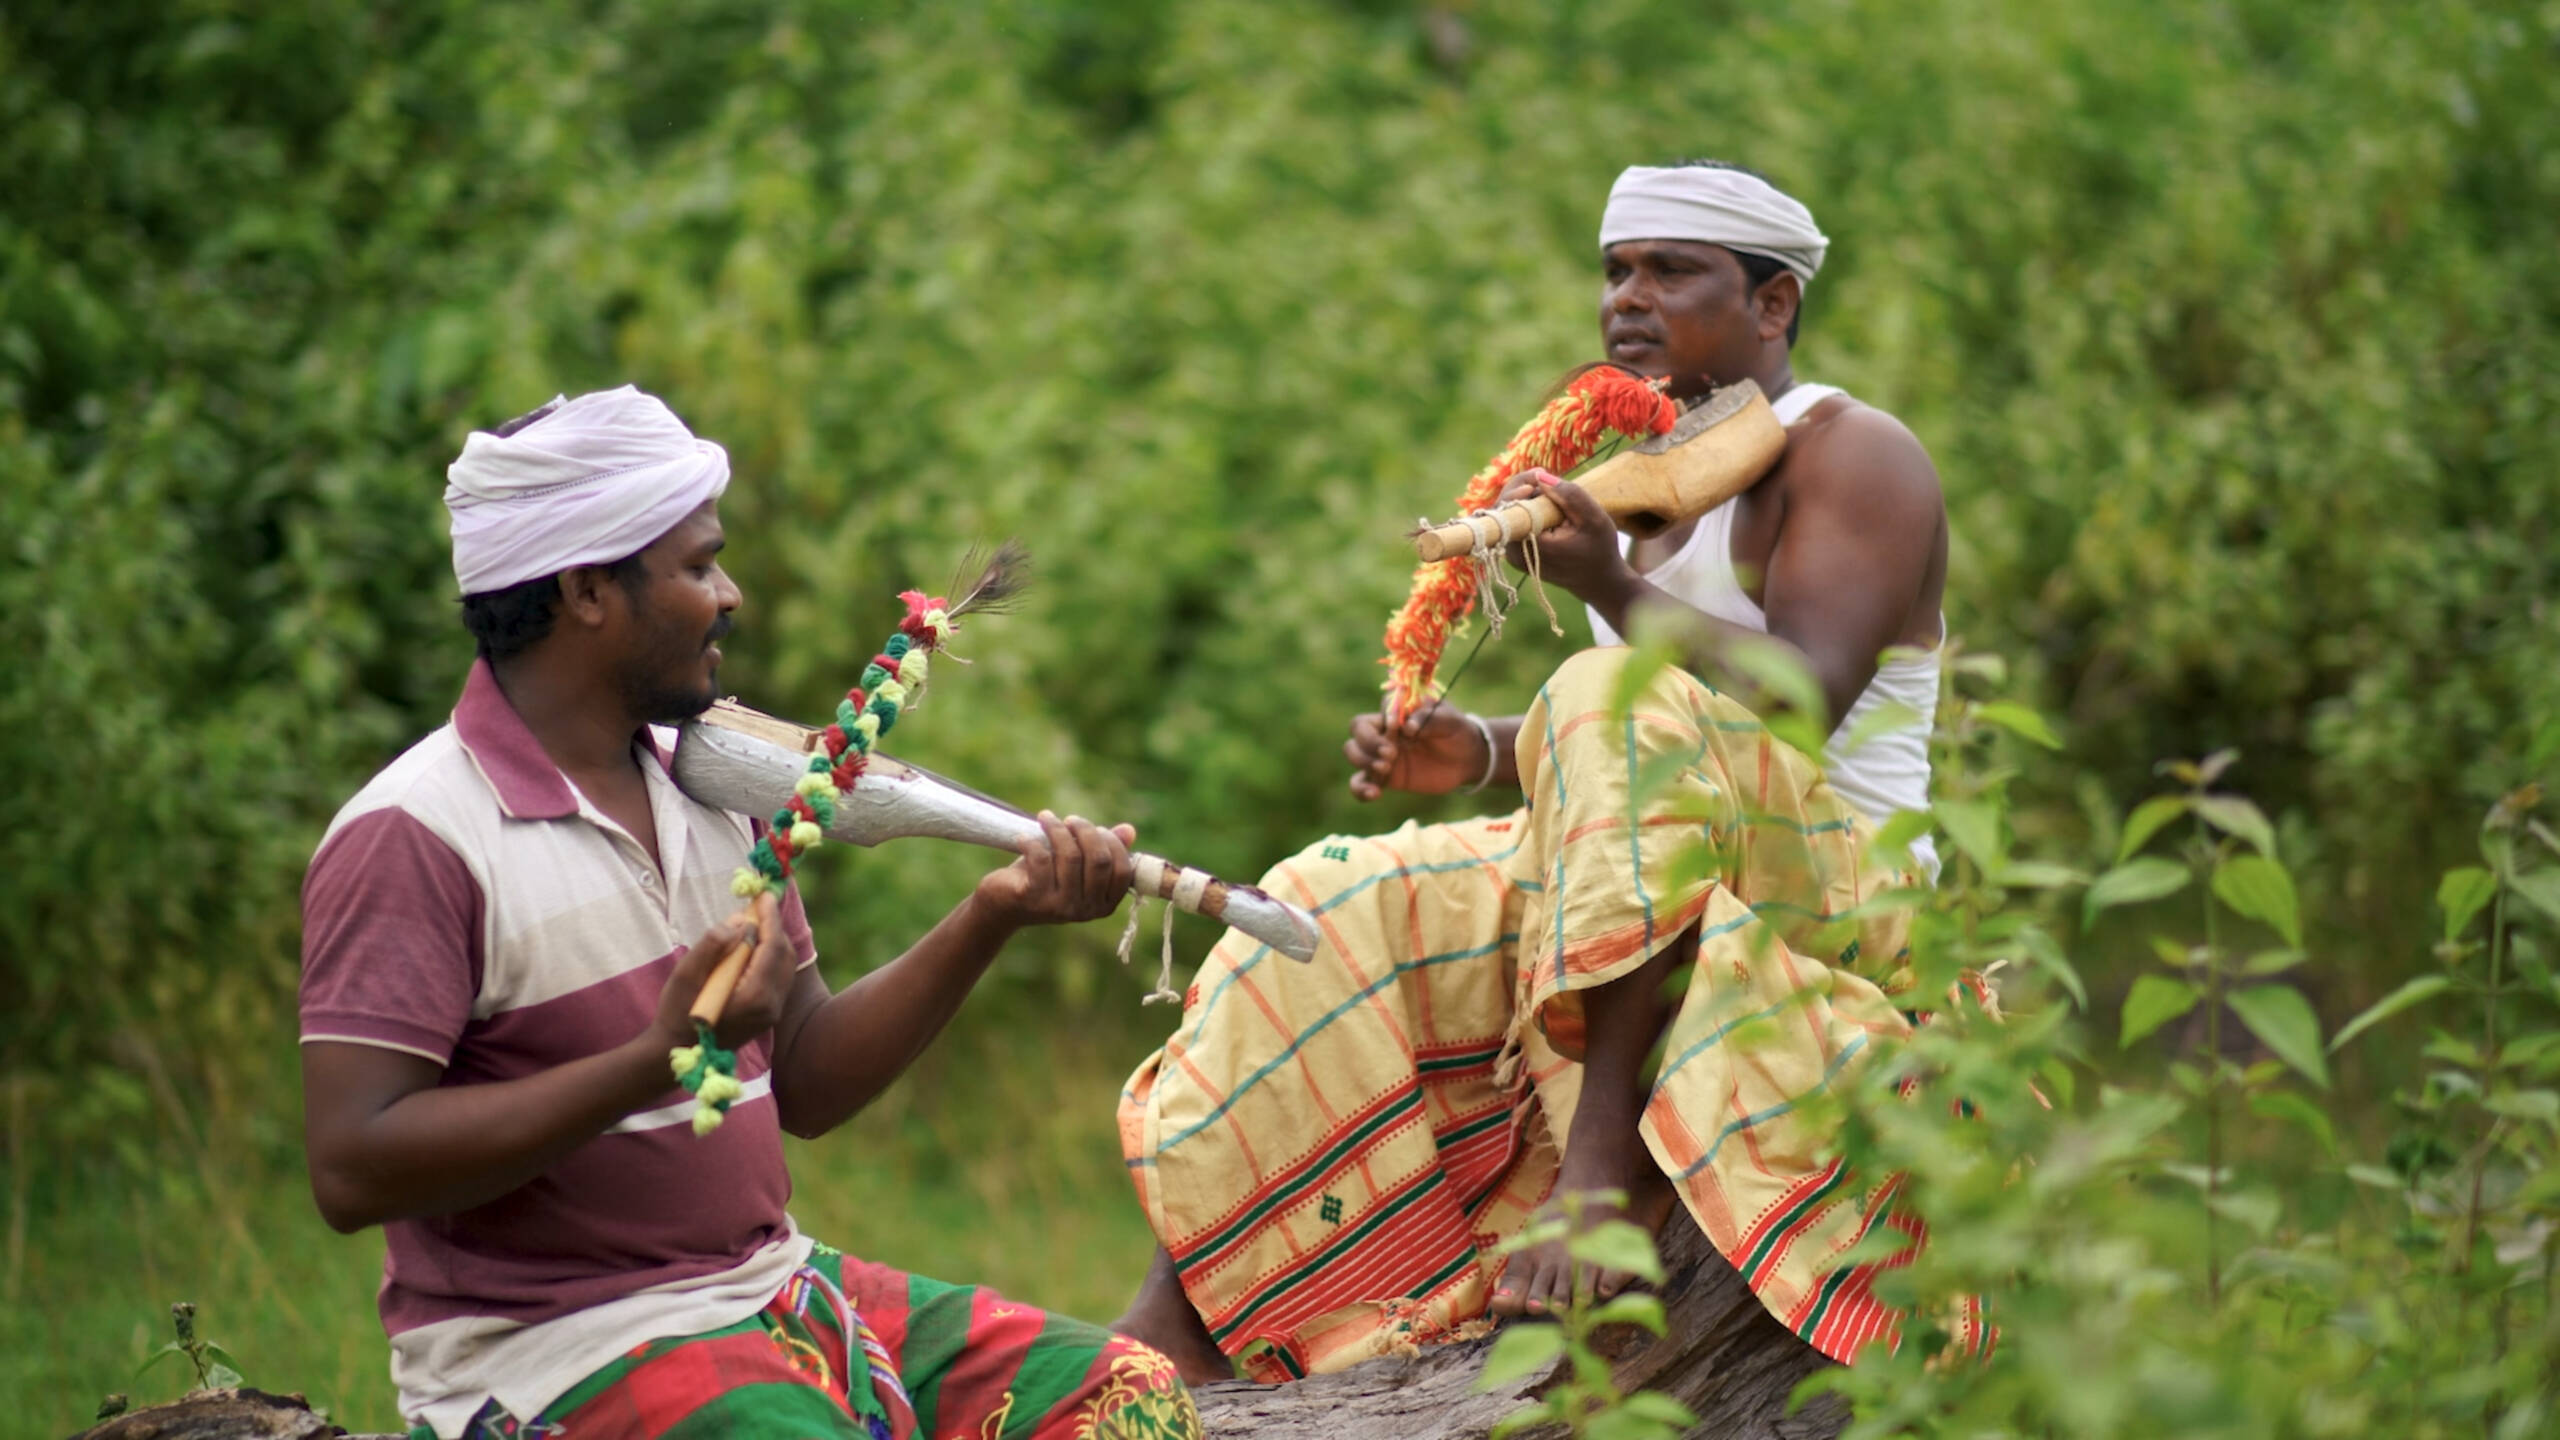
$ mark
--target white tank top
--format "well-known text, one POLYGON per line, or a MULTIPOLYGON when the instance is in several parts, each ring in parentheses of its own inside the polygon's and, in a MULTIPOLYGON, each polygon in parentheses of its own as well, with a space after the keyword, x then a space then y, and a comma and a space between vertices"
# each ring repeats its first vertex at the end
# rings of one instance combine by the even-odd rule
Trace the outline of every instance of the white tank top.
MULTIPOLYGON (((1878 670, 1834 732, 1824 757, 1825 775, 1839 795, 1880 824, 1898 811, 1926 809, 1929 803, 1928 717, 1933 717, 1940 687, 1936 652, 1897 645, 1884 652, 1878 670), (1922 722, 1867 736, 1852 753, 1840 753, 1837 742, 1887 702, 1898 702, 1923 717, 1922 722)), ((1730 556, 1736 504, 1730 500, 1701 516, 1687 542, 1672 558, 1642 577, 1667 593, 1721 621, 1766 634, 1766 612, 1743 591, 1730 556)), ((1772 404, 1780 423, 1792 426, 1822 400, 1841 393, 1838 387, 1798 383, 1772 404)), ((1934 848, 1925 836, 1912 845, 1914 857, 1933 880, 1939 866, 1934 848)), ((1624 643, 1595 609, 1588 612, 1597 644, 1624 643)), ((1621 535, 1621 551, 1631 548, 1631 538, 1621 535)))

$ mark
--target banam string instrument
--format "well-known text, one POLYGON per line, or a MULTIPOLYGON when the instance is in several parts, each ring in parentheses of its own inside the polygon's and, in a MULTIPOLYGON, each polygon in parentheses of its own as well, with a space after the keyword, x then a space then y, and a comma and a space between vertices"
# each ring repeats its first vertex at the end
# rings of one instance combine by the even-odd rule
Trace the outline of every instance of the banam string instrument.
MULTIPOLYGON (((833 818, 821 828, 826 839, 869 847, 897 838, 936 838, 1007 850, 1043 834, 1038 820, 1019 808, 875 749, 858 786, 835 804, 833 818)), ((673 771, 678 786, 699 801, 735 811, 755 814, 787 804, 819 741, 819 732, 725 700, 681 727, 673 771)), ((1309 913, 1254 887, 1236 884, 1149 854, 1133 854, 1136 893, 1235 928, 1297 961, 1311 960, 1320 936, 1309 913)))
POLYGON ((1468 484, 1457 500, 1458 518, 1437 525, 1426 520, 1408 535, 1419 560, 1408 599, 1386 628, 1385 712, 1392 722, 1408 718, 1439 693, 1437 667, 1450 639, 1480 607, 1493 634, 1516 590, 1502 573, 1502 550, 1525 541, 1535 582, 1535 536, 1563 522, 1564 510, 1549 494, 1498 504, 1499 492, 1515 477, 1534 468, 1572 477, 1626 533, 1646 539, 1694 519, 1748 489, 1772 468, 1786 447, 1786 431, 1755 382, 1745 379, 1683 405, 1664 394, 1664 384, 1605 363, 1580 371, 1468 484))
MULTIPOLYGON (((717 963, 690 1010, 697 1040, 669 1055, 675 1078, 698 1099, 693 1128, 706 1135, 741 1094, 734 1053, 718 1045, 713 1030, 758 941, 778 919, 778 897, 793 878, 795 860, 830 838, 869 847, 900 838, 943 838, 1008 850, 1043 833, 1037 820, 1019 809, 875 749, 928 681, 928 656, 942 648, 965 615, 1001 610, 1021 588, 1028 558, 1010 541, 981 565, 966 562, 949 598, 901 591, 907 614, 823 727, 803 727, 724 699, 679 728, 671 775, 685 794, 715 808, 764 817, 764 827, 731 886, 747 907, 729 921, 748 931, 717 963)), ((1235 885, 1151 855, 1137 854, 1129 923, 1119 946, 1125 963, 1136 934, 1143 897, 1223 922, 1299 962, 1311 960, 1320 939, 1311 914, 1253 887, 1235 885)), ((1167 920, 1162 969, 1149 1000, 1171 999, 1172 934, 1167 920)))

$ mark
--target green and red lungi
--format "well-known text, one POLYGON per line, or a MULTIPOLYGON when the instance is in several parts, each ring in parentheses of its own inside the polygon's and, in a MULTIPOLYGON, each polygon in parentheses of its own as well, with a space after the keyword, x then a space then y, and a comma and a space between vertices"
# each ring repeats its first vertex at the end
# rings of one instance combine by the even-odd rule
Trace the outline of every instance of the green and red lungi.
MULTIPOLYGON (((1172 1364, 1151 1348, 1098 1327, 1007 1300, 985 1288, 952 1285, 873 1264, 822 1246, 758 1315, 707 1333, 644 1343, 582 1381, 535 1418, 519 1420, 491 1402, 464 1433, 469 1440, 803 1440, 1198 1440, 1198 1415, 1172 1364)), ((433 1440, 422 1428, 411 1440, 433 1440)))

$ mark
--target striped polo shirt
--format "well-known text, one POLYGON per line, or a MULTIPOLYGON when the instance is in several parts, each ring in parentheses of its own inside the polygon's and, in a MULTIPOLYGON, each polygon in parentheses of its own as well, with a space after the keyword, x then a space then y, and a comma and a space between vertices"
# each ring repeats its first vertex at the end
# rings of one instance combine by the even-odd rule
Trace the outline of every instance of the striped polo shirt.
MULTIPOLYGON (((658 861, 564 777, 512 708, 484 660, 473 667, 451 721, 389 764, 338 813, 322 838, 304 885, 300 1039, 386 1047, 435 1062, 446 1086, 513 1081, 622 1044, 654 1022, 663 985, 689 947, 739 907, 728 884, 756 837, 750 820, 688 799, 666 773, 667 732, 634 738, 656 829, 658 861)), ((771 1087, 769 1036, 738 1052, 745 1094, 708 1138, 691 1133, 691 1099, 676 1086, 510 1193, 460 1213, 385 1223, 387 1250, 380 1304, 406 1417, 452 1435, 489 1396, 528 1418, 587 1372, 641 1340, 714 1328, 755 1312, 807 1251, 784 1209, 790 1190, 771 1087)), ((785 929, 804 967, 815 954, 797 893, 783 907, 785 929)))

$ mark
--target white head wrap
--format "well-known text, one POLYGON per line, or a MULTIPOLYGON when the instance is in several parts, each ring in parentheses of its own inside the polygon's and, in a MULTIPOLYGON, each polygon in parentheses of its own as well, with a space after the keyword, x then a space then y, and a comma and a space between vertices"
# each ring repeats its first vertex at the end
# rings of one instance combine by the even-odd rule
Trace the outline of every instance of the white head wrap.
POLYGON ((1777 260, 1808 283, 1821 266, 1829 242, 1804 205, 1748 172, 1699 166, 1637 167, 1625 169, 1612 187, 1598 236, 1602 249, 1627 240, 1658 239, 1700 241, 1777 260))
POLYGON ((554 403, 556 409, 508 437, 475 431, 449 470, 445 502, 451 514, 453 565, 462 594, 496 591, 574 566, 612 563, 643 549, 727 487, 730 465, 721 445, 695 437, 663 402, 629 385, 554 403))

